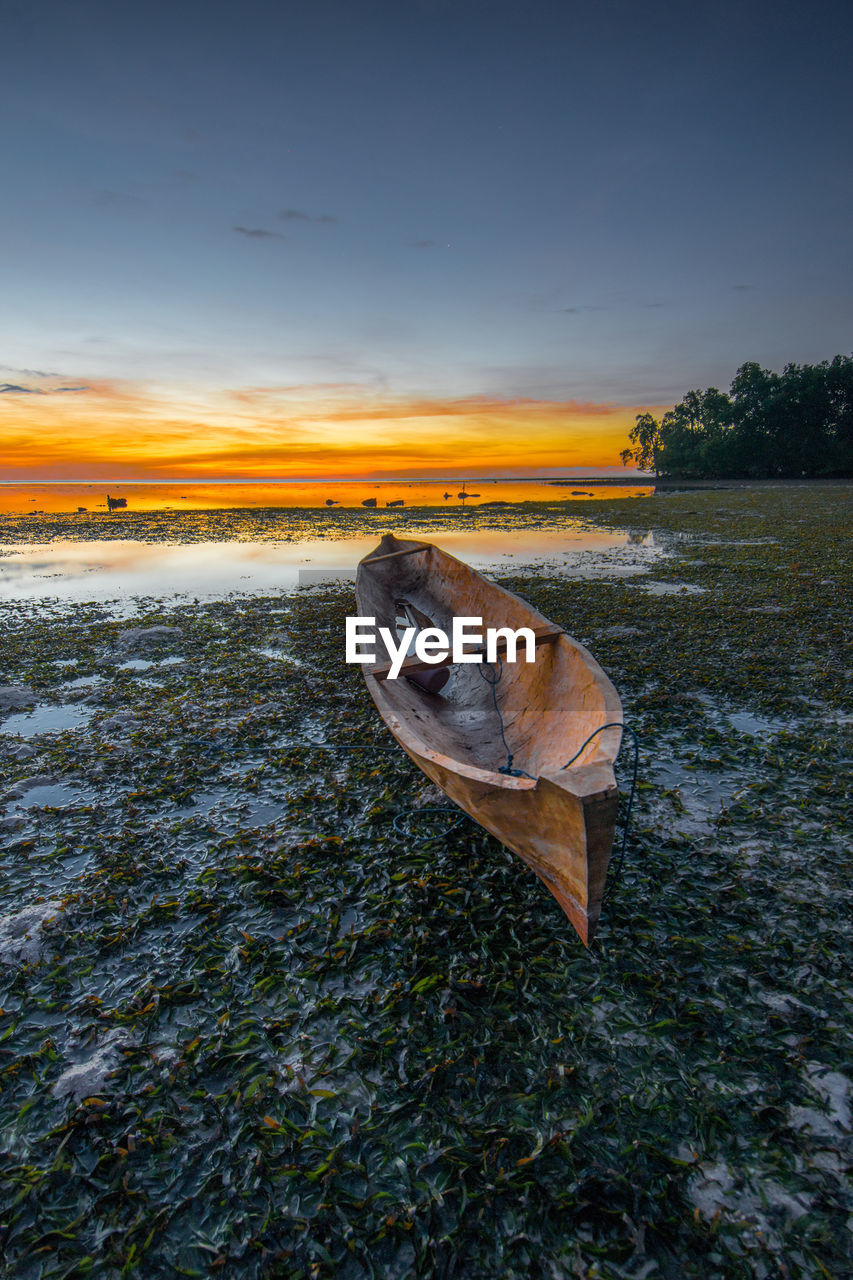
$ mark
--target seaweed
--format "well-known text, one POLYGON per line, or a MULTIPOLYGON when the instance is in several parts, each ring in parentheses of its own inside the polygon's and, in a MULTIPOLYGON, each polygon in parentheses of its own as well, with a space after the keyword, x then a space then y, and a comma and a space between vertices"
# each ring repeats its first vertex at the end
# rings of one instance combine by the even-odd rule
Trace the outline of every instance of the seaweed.
MULTIPOLYGON (((197 604, 143 602, 132 620, 93 606, 6 605, 4 682, 27 686, 44 706, 87 706, 88 722, 24 740, 0 733, 0 784, 11 796, 25 775, 56 778, 63 803, 28 808, 25 792, 6 803, 2 868, 0 1079, 2 1250, 15 1277, 233 1275, 310 1280, 327 1277, 806 1277, 847 1274, 850 1212, 850 692, 844 669, 850 577, 846 486, 743 489, 585 503, 584 518, 667 541, 654 578, 704 590, 652 595, 637 580, 576 581, 543 567, 502 579, 589 646, 614 679, 642 745, 634 827, 622 880, 609 897, 596 946, 587 953, 537 879, 472 822, 434 838, 430 826, 393 820, 434 799, 420 773, 389 741, 355 669, 342 664, 344 617, 354 608, 350 586, 296 592, 283 603, 244 596, 197 604), (145 668, 126 669, 129 630, 165 626, 145 668), (274 643, 296 663, 261 652, 274 643)), ((220 536, 264 536, 272 515, 213 513, 220 536)), ((328 530, 371 527, 372 516, 333 512, 328 530)), ((529 520, 559 519, 551 508, 521 513, 529 520)))

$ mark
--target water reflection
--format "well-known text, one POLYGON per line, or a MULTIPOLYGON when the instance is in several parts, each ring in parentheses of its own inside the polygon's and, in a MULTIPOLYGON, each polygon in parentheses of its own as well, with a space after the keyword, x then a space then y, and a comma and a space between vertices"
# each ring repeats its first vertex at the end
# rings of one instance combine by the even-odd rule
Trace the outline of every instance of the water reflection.
MULTIPOLYGON (((287 591, 332 580, 352 581, 358 561, 377 544, 377 533, 336 539, 317 538, 296 542, 212 542, 176 544, 122 540, 98 541, 55 541, 45 545, 20 544, 3 548, 0 558, 0 601, 18 599, 56 599, 71 602, 178 596, 200 599, 220 598, 233 592, 259 593, 287 591)), ((429 535, 446 550, 477 568, 507 570, 514 565, 551 565, 560 572, 584 576, 618 576, 646 571, 661 551, 646 538, 639 544, 626 533, 587 528, 579 523, 564 529, 448 530, 429 535)))
POLYGON ((585 478, 574 481, 480 479, 476 481, 446 480, 259 482, 222 483, 186 482, 171 485, 127 482, 120 484, 0 484, 0 513, 27 515, 64 512, 75 515, 75 522, 84 528, 89 515, 107 513, 107 493, 126 499, 128 511, 176 510, 209 510, 243 508, 361 508, 367 503, 378 508, 406 506, 457 507, 537 501, 589 500, 593 498, 617 498, 651 493, 654 489, 643 479, 619 478, 619 483, 585 478))

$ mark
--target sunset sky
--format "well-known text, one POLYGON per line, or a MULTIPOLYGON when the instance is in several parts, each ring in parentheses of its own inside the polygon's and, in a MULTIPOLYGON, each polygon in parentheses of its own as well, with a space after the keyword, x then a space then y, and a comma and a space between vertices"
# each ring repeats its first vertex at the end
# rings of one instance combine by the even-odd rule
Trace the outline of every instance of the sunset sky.
POLYGON ((245 3, 11 0, 4 8, 0 125, 4 159, 0 360, 0 480, 534 473, 615 467, 636 412, 664 410, 692 387, 728 386, 739 364, 817 361, 853 349, 851 10, 849 4, 647 4, 485 0, 249 0, 245 3))

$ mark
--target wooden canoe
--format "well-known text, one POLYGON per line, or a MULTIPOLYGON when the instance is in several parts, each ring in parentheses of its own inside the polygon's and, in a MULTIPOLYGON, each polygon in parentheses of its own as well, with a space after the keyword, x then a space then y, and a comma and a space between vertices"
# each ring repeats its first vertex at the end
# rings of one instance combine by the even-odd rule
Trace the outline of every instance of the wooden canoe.
MULTIPOLYGON (((388 728, 410 758, 464 810, 535 871, 560 904, 586 946, 596 931, 614 836, 618 798, 613 766, 621 741, 622 706, 613 685, 588 651, 521 599, 430 543, 400 540, 389 534, 359 565, 355 584, 359 616, 376 618, 376 661, 362 666, 367 686, 388 728), (454 616, 482 617, 484 627, 533 627, 536 638, 536 662, 527 664, 522 645, 517 663, 505 662, 494 693, 476 664, 443 662, 444 670, 407 657, 398 679, 387 679, 389 660, 377 630, 384 625, 396 636, 400 617, 450 632, 454 616), (507 749, 501 739, 500 717, 513 766, 531 776, 515 776, 499 771, 507 765, 507 749), (596 729, 618 722, 595 737, 569 768, 563 768, 596 729)), ((485 669, 486 675, 497 676, 497 665, 485 669)))

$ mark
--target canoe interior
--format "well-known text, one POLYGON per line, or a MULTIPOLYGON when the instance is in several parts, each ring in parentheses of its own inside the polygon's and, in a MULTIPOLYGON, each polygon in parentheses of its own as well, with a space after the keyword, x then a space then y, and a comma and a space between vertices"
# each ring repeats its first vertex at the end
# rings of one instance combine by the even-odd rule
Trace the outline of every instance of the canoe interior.
MULTIPOLYGON (((593 731, 609 721, 621 721, 621 707, 614 688, 590 654, 567 635, 556 642, 537 646, 535 664, 505 662, 495 692, 514 766, 535 778, 561 770, 593 731)), ((483 618, 483 627, 546 626, 547 620, 523 600, 483 578, 468 566, 436 548, 386 537, 372 556, 367 556, 358 570, 357 585, 358 612, 397 633, 397 620, 407 605, 409 614, 451 633, 453 617, 483 618)), ((512 783, 497 771, 507 763, 491 687, 481 675, 479 663, 449 666, 449 677, 439 692, 431 693, 405 678, 375 682, 371 690, 384 716, 393 715, 410 728, 426 749, 464 765, 493 772, 497 785, 512 783)), ((590 743, 578 761, 578 766, 615 759, 621 739, 621 729, 606 730, 590 743)), ((377 641, 377 660, 388 660, 381 641, 377 641)))

